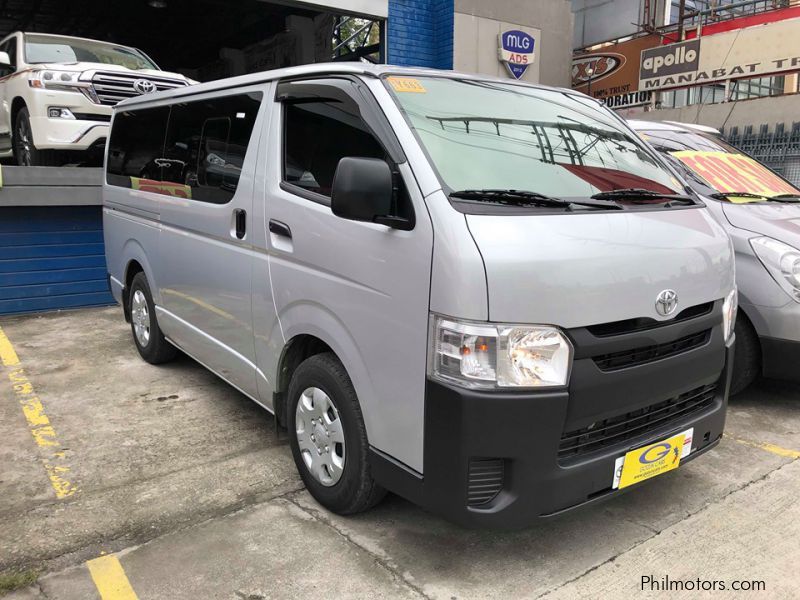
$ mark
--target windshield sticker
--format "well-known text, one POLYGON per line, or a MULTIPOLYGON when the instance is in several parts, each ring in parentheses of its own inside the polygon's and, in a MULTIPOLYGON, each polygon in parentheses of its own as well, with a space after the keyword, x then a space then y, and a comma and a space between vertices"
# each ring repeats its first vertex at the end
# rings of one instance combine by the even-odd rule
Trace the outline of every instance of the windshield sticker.
POLYGON ((718 192, 724 193, 737 192, 745 192, 751 194, 757 194, 769 197, 781 194, 796 194, 800 192, 790 184, 750 157, 735 153, 703 151, 680 151, 670 153, 680 160, 718 192))
POLYGON ((396 92, 415 93, 426 93, 426 90, 418 79, 409 77, 388 77, 387 80, 396 92))

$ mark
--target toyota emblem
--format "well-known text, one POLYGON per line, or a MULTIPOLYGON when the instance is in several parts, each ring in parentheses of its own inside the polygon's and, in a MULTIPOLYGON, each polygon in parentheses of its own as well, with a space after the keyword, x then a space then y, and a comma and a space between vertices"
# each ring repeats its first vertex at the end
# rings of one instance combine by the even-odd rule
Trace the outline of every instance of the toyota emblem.
POLYGON ((673 313, 676 309, 678 305, 678 300, 677 293, 671 289, 665 289, 658 294, 655 305, 657 313, 663 316, 667 316, 673 313))
POLYGON ((156 91, 156 85, 152 81, 145 79, 136 79, 133 83, 133 88, 140 94, 146 94, 151 93, 156 91))

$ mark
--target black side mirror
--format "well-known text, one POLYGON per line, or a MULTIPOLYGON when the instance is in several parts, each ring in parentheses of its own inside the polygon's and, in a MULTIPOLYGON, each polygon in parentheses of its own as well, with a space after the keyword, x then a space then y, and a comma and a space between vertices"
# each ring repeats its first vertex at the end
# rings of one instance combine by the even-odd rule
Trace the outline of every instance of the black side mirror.
POLYGON ((401 229, 406 228, 408 221, 404 218, 392 216, 393 184, 391 169, 385 160, 359 157, 345 157, 339 160, 334 176, 331 193, 331 207, 334 214, 342 218, 359 221, 374 222, 401 229))

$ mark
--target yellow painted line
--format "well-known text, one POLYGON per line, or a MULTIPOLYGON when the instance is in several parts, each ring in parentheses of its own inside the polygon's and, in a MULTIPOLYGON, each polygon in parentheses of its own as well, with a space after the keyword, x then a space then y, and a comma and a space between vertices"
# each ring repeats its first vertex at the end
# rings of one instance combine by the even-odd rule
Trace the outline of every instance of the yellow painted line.
POLYGON ((106 555, 86 562, 92 578, 102 600, 139 600, 131 585, 118 558, 113 555, 106 555))
POLYGON ((728 434, 724 434, 729 438, 741 444, 767 451, 776 455, 789 458, 796 459, 800 458, 800 451, 785 448, 766 442, 757 442, 732 436, 728 434))
POLYGON ((43 405, 26 374, 12 345, 5 333, 0 326, 0 360, 4 366, 10 368, 8 375, 14 393, 20 404, 33 438, 40 452, 40 457, 48 477, 58 499, 70 497, 79 490, 70 480, 70 469, 66 462, 66 452, 58 440, 56 433, 46 413, 43 405))

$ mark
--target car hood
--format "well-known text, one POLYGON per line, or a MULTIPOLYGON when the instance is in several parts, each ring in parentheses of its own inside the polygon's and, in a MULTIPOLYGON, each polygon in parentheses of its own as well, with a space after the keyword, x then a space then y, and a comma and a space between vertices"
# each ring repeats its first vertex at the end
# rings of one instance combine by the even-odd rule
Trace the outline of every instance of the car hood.
POLYGON ((796 247, 800 247, 800 204, 778 203, 760 204, 737 204, 725 203, 722 208, 726 218, 732 226, 758 234, 772 237, 796 247))
POLYGON ((484 260, 488 290, 489 320, 502 322, 555 324, 565 328, 591 325, 641 317, 663 320, 674 317, 682 309, 724 297, 735 285, 730 241, 722 228, 704 209, 668 209, 650 212, 612 212, 560 215, 467 215, 468 226, 484 260), (667 318, 656 313, 656 297, 664 289, 673 289, 678 295, 678 310, 667 318))
POLYGON ((95 71, 118 72, 138 75, 144 77, 150 76, 189 81, 189 79, 183 75, 178 73, 168 72, 156 69, 146 69, 136 70, 117 65, 101 63, 87 62, 75 62, 73 63, 42 63, 31 66, 36 70, 71 71, 95 71))

